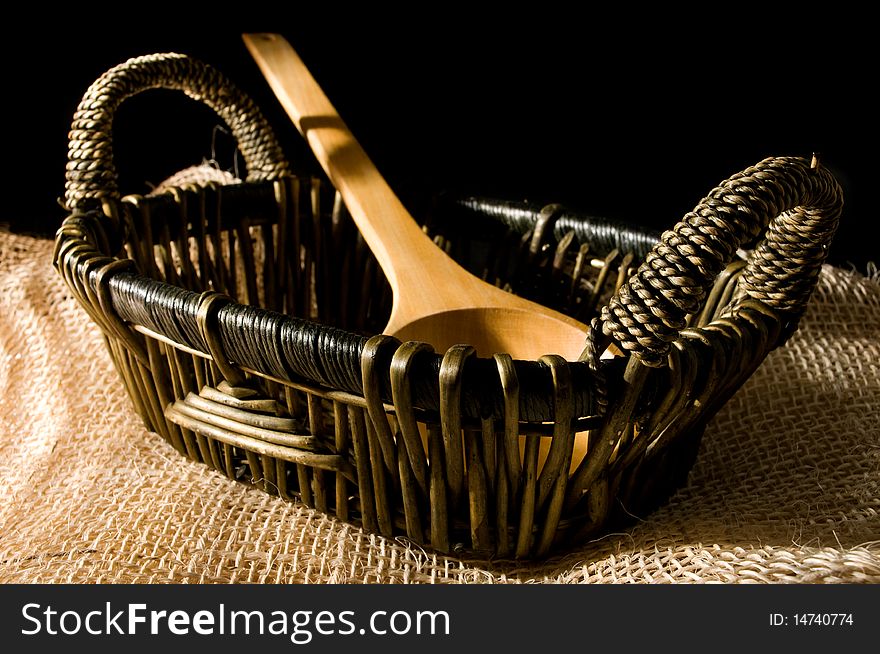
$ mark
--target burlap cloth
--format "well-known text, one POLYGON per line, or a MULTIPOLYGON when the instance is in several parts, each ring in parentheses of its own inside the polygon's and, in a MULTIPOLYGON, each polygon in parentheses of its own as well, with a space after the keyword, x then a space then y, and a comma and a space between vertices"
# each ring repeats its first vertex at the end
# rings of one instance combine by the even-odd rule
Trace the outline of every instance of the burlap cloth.
POLYGON ((128 402, 98 333, 50 267, 52 243, 0 232, 0 498, 0 582, 417 582, 880 582, 880 284, 858 274, 826 266, 811 305, 794 339, 773 354, 709 426, 688 483, 667 505, 623 533, 609 535, 552 560, 530 564, 463 561, 427 553, 405 543, 371 535, 306 508, 274 498, 185 460, 154 434, 145 431, 128 402))

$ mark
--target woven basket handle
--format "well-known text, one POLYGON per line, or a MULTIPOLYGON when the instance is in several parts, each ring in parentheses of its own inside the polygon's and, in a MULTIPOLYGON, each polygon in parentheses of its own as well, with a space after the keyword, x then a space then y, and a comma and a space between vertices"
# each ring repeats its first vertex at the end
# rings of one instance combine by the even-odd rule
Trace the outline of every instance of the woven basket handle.
POLYGON ((113 159, 112 138, 112 123, 116 110, 125 99, 149 89, 158 88, 178 90, 212 108, 228 126, 236 139, 248 170, 248 182, 280 177, 288 172, 288 167, 275 136, 255 104, 215 69, 185 55, 169 53, 133 58, 109 70, 91 85, 79 105, 74 117, 70 134, 68 161, 66 172, 66 202, 69 209, 81 209, 104 198, 119 198, 118 177, 113 159))
POLYGON ((597 338, 597 327, 648 366, 663 366, 671 345, 685 325, 685 318, 702 305, 719 272, 731 262, 739 248, 755 239, 766 229, 739 281, 739 288, 749 296, 792 318, 798 317, 806 307, 837 226, 842 209, 842 192, 835 178, 815 161, 791 157, 767 159, 735 175, 717 187, 677 224, 663 235, 641 266, 603 309, 590 337, 597 338))

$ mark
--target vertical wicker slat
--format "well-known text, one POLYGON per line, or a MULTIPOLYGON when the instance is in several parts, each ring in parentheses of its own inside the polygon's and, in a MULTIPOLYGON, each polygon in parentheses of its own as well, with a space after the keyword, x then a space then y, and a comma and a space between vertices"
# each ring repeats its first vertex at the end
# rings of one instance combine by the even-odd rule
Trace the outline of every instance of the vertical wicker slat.
POLYGON ((357 467, 358 493, 360 500, 360 509, 364 528, 372 533, 378 531, 377 510, 376 501, 373 490, 372 475, 364 416, 364 411, 358 408, 349 407, 349 424, 351 428, 351 435, 354 448, 354 454, 357 467))
MULTIPOLYGON (((349 427, 347 409, 343 403, 334 400, 333 405, 334 441, 334 449, 337 454, 344 455, 348 450, 350 443, 349 427)), ((340 520, 347 521, 349 516, 348 483, 342 474, 335 474, 335 511, 340 520)))

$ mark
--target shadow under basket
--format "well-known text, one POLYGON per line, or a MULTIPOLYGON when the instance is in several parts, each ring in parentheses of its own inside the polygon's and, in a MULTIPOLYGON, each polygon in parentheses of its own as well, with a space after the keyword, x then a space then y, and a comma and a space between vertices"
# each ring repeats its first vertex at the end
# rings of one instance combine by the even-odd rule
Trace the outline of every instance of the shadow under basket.
POLYGON ((433 550, 473 556, 534 558, 597 536, 655 508, 686 479, 706 424, 771 351, 793 332, 812 292, 841 211, 840 186, 818 163, 790 157, 768 159, 724 181, 663 237, 580 216, 554 205, 542 208, 468 198, 439 204, 426 228, 438 244, 478 276, 589 323, 583 357, 575 362, 550 354, 536 361, 514 360, 504 352, 482 359, 465 343, 437 353, 429 345, 381 335, 391 307, 390 287, 334 190, 326 181, 293 176, 271 131, 254 105, 213 69, 182 55, 138 57, 109 71, 89 89, 74 118, 67 175, 68 216, 57 234, 54 266, 101 330, 122 382, 143 422, 182 454, 233 478, 386 536, 404 536, 433 550), (141 91, 158 87, 178 89, 214 108, 237 138, 249 175, 243 183, 166 186, 150 196, 120 196, 112 156, 110 123, 121 101, 141 91))

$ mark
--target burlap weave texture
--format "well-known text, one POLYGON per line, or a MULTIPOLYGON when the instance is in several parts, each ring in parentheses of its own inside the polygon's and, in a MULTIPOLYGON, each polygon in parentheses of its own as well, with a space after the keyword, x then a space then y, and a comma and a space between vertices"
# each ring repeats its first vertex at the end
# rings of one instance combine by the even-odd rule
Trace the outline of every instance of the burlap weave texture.
POLYGON ((50 266, 52 242, 0 232, 0 494, 0 582, 112 582, 129 583, 200 582, 411 583, 542 582, 880 582, 880 283, 858 274, 827 266, 799 331, 784 348, 776 350, 709 426, 688 483, 667 505, 628 528, 539 563, 463 561, 427 553, 401 542, 370 535, 316 512, 231 481, 181 457, 157 436, 144 430, 120 384, 98 333, 50 266))

